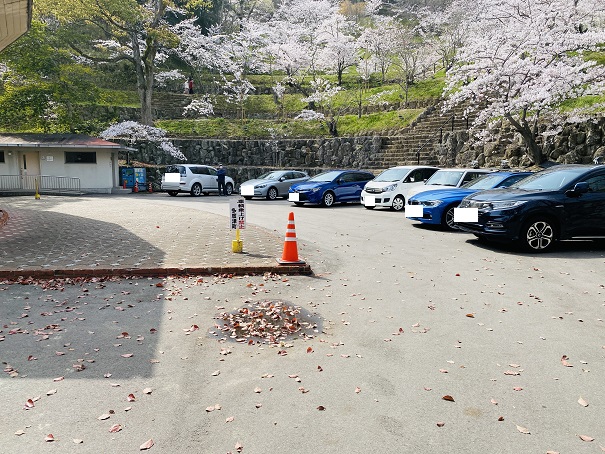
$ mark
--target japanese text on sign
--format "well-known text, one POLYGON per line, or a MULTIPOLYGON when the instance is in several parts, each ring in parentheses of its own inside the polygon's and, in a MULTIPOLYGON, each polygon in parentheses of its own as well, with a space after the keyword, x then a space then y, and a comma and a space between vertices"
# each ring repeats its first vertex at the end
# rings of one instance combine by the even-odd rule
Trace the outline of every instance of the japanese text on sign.
POLYGON ((245 229, 246 220, 245 219, 245 201, 242 197, 241 199, 233 200, 230 201, 230 229, 234 230, 237 229, 245 229))

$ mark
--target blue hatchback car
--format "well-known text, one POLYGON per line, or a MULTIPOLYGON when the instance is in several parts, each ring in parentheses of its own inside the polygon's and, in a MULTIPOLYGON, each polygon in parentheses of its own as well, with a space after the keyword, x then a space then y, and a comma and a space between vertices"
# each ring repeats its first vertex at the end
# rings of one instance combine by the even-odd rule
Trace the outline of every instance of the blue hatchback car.
POLYGON ((408 205, 422 205, 423 209, 423 217, 408 217, 409 219, 419 221, 423 223, 440 225, 448 229, 458 229, 454 224, 454 209, 459 205, 463 198, 476 192, 489 189, 498 188, 506 188, 532 174, 531 172, 494 172, 478 178, 458 188, 441 189, 422 192, 411 197, 408 201, 408 205))
POLYGON ((292 185, 289 190, 289 200, 300 206, 306 203, 319 204, 326 207, 330 207, 339 202, 354 202, 359 203, 361 193, 367 182, 373 179, 374 175, 368 171, 350 170, 331 170, 319 174, 311 178, 305 182, 292 185))

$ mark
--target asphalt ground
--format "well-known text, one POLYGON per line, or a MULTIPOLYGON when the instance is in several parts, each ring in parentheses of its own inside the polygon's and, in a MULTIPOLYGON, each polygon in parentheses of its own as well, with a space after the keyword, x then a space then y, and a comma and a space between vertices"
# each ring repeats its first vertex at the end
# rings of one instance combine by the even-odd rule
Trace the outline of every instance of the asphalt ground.
MULTIPOLYGON (((252 201, 249 221, 281 237, 275 226, 284 224, 288 211, 294 210, 302 255, 313 267, 313 276, 290 276, 283 274, 144 277, 85 277, 0 283, 0 397, 5 415, 0 424, 0 452, 114 453, 140 452, 140 446, 152 438, 151 452, 170 453, 366 453, 371 451, 401 453, 599 453, 605 445, 605 394, 602 381, 605 374, 605 245, 591 242, 566 242, 548 254, 533 256, 511 248, 480 244, 470 235, 414 226, 397 213, 344 204, 330 209, 294 207, 286 202, 252 201), (284 318, 310 324, 310 332, 291 332, 284 340, 268 325, 273 340, 247 336, 246 327, 271 316, 258 316, 259 306, 266 301, 275 308, 282 303, 296 312, 284 318)), ((158 195, 144 199, 146 206, 188 212, 203 206, 204 216, 224 217, 221 199, 168 198, 158 195)))

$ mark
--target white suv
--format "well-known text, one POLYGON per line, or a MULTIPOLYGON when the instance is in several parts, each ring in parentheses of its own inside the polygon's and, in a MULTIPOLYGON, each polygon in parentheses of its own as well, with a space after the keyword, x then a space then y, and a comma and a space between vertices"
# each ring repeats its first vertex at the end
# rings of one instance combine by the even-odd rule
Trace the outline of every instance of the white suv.
MULTIPOLYGON (((161 189, 166 192, 171 196, 175 196, 180 192, 188 192, 193 196, 207 195, 210 193, 218 193, 218 181, 217 170, 213 167, 204 165, 190 164, 167 165, 164 175, 162 176, 161 189)), ((233 193, 234 185, 234 180, 226 175, 225 180, 225 188, 228 196, 233 193)))
POLYGON ((372 180, 368 182, 361 193, 361 203, 365 208, 370 209, 377 207, 381 207, 390 208, 396 211, 404 209, 406 202, 405 195, 409 189, 415 186, 421 185, 439 169, 437 167, 425 166, 398 166, 387 169, 381 173, 372 180))

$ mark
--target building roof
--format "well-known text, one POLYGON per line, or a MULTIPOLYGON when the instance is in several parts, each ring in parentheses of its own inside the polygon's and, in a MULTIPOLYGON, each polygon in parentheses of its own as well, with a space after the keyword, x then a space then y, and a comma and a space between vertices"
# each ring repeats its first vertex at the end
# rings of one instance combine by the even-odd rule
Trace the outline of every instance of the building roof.
POLYGON ((85 135, 75 134, 13 134, 8 133, 4 134, 0 134, 0 148, 22 147, 25 148, 88 148, 107 149, 128 150, 132 151, 132 149, 118 143, 108 141, 98 138, 85 135))
POLYGON ((0 51, 9 45, 28 30, 31 23, 32 4, 32 0, 0 0, 0 51))

